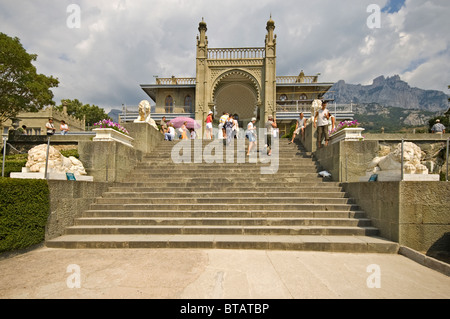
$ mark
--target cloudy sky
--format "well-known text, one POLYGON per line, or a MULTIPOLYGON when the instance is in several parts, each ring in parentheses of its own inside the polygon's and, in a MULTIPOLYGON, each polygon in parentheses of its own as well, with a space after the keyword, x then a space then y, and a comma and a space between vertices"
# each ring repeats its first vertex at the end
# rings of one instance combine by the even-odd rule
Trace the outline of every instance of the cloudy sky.
POLYGON ((0 32, 19 38, 27 52, 39 55, 35 64, 39 73, 56 76, 61 84, 53 90, 58 105, 63 98, 78 99, 84 103, 95 104, 108 110, 123 105, 136 105, 143 99, 149 99, 138 85, 155 83, 154 76, 165 77, 195 77, 195 53, 198 24, 204 18, 208 28, 209 47, 263 47, 266 23, 270 16, 275 21, 277 40, 277 75, 298 75, 301 69, 308 75, 321 74, 319 81, 336 82, 342 79, 351 84, 370 84, 375 77, 398 75, 412 86, 448 92, 447 87, 450 83, 450 1, 446 0, 251 0, 11 0, 0 0, 0 32), (378 21, 375 8, 382 9, 378 21), (80 9, 78 17, 76 10, 73 5, 80 9))

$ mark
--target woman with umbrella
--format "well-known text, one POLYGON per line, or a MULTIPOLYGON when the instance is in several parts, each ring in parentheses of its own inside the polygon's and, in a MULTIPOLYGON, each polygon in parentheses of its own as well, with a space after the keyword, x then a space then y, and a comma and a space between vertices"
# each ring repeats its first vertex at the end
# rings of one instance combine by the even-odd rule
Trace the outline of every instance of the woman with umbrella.
POLYGON ((188 139, 187 134, 187 122, 184 122, 182 126, 180 127, 181 137, 182 140, 188 139))

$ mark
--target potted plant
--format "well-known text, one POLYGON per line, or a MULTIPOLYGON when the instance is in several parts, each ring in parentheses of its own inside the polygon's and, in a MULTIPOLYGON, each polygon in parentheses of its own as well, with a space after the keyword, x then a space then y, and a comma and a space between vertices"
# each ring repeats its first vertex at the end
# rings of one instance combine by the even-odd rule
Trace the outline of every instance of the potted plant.
POLYGON ((133 147, 131 143, 134 139, 130 136, 128 130, 127 130, 119 124, 112 121, 108 119, 105 119, 93 124, 95 128, 93 130, 96 134, 92 141, 117 141, 122 143, 128 146, 133 147))
POLYGON ((330 144, 336 143, 342 140, 347 141, 360 141, 364 140, 364 136, 360 133, 365 129, 360 127, 360 123, 356 120, 351 121, 346 121, 340 122, 336 128, 330 132, 330 144))

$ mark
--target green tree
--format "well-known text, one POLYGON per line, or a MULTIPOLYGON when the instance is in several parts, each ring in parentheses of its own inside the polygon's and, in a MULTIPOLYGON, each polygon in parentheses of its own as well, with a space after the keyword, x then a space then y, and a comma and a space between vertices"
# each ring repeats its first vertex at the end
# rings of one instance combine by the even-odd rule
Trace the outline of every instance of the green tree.
POLYGON ((112 119, 105 113, 104 109, 97 106, 96 105, 84 104, 77 99, 71 100, 65 99, 61 101, 61 105, 55 107, 56 110, 62 111, 65 104, 67 109, 67 113, 81 120, 85 117, 85 121, 86 126, 93 126, 93 124, 104 119, 112 119))
POLYGON ((15 117, 19 112, 36 112, 49 105, 54 105, 53 94, 50 89, 58 86, 59 82, 56 78, 37 73, 35 68, 32 63, 37 60, 37 55, 27 53, 17 37, 12 38, 0 32, 0 124, 7 120, 15 117))

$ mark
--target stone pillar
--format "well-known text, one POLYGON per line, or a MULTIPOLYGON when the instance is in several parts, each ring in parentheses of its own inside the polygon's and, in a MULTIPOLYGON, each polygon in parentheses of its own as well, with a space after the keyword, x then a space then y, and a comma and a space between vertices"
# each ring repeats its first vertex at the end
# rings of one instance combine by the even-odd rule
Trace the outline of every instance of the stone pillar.
POLYGON ((202 20, 199 24, 199 29, 200 35, 197 39, 197 43, 196 74, 196 81, 195 104, 195 120, 202 124, 202 131, 206 130, 205 129, 205 123, 206 117, 210 109, 208 98, 207 85, 207 77, 208 67, 207 65, 208 43, 206 35, 207 27, 206 23, 202 20))
POLYGON ((276 35, 274 35, 275 26, 274 22, 271 18, 267 23, 266 28, 268 32, 266 36, 265 43, 265 51, 263 85, 263 103, 262 108, 260 111, 261 116, 260 123, 260 127, 263 127, 268 118, 268 115, 272 115, 276 119, 276 35))

